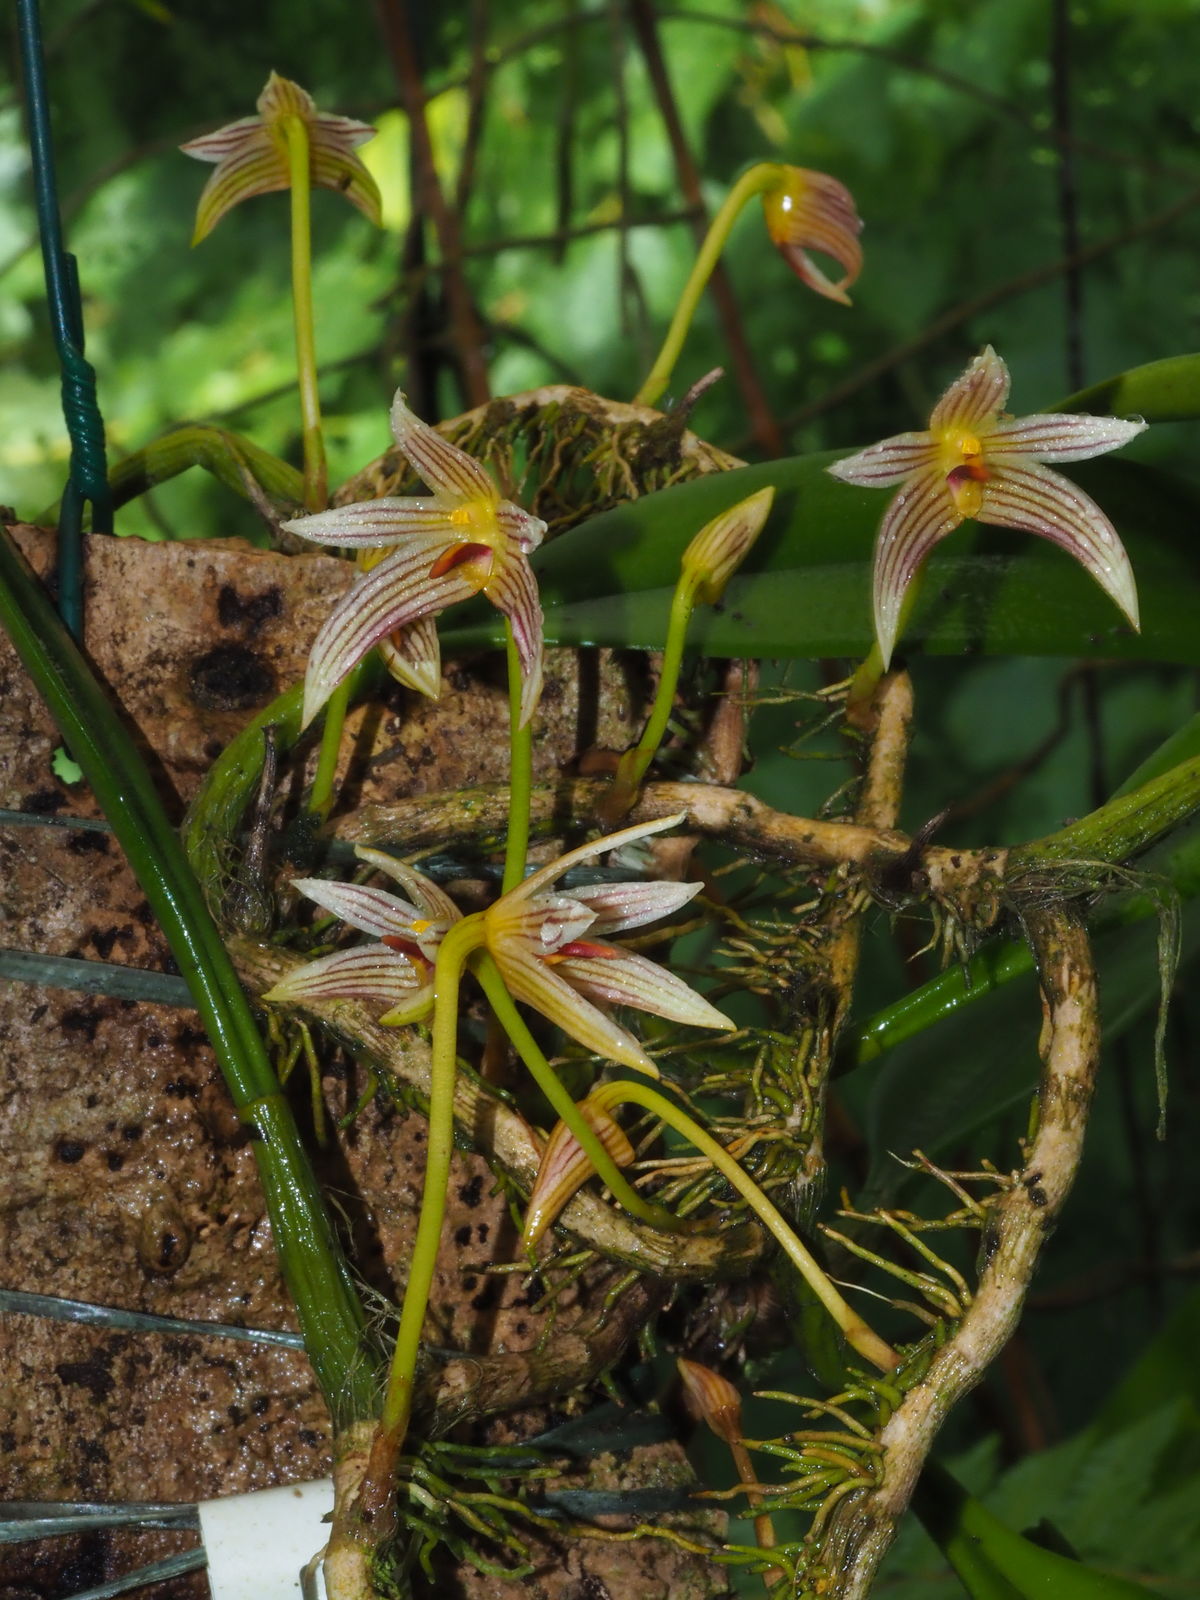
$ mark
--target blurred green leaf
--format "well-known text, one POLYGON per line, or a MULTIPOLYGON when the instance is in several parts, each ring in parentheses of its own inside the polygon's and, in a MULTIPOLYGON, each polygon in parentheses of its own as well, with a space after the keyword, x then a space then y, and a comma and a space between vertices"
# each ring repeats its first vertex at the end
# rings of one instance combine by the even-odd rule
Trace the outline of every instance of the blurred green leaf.
POLYGON ((1139 416, 1152 423, 1200 418, 1200 353, 1170 357, 1133 368, 1087 388, 1056 404, 1053 409, 1102 415, 1139 416))
MULTIPOLYGON (((546 638, 553 644, 661 647, 682 549, 704 523, 760 486, 776 485, 775 510, 741 574, 730 583, 723 605, 698 611, 688 638, 697 650, 713 656, 816 657, 865 654, 872 640, 869 595, 871 551, 888 496, 842 485, 824 470, 836 455, 824 453, 715 474, 653 494, 587 521, 551 542, 536 561, 546 619, 546 638)), ((936 654, 1091 655, 1200 665, 1200 632, 1195 626, 1197 563, 1193 532, 1200 519, 1200 493, 1181 480, 1129 461, 1102 461, 1072 473, 1114 519, 1131 554, 1142 600, 1143 631, 1135 636, 1090 577, 1047 541, 985 529, 956 533, 932 560, 904 645, 936 654)), ((476 606, 459 614, 442 632, 446 650, 497 643, 501 634, 495 612, 476 606)))

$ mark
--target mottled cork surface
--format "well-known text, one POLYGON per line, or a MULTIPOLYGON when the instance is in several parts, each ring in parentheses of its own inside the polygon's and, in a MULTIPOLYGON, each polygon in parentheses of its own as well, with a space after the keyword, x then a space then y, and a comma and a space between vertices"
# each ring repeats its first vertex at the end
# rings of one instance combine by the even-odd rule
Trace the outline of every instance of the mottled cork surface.
MULTIPOLYGON (((0 982, 0 1285, 138 1310, 286 1330, 296 1325, 278 1274, 246 1133, 232 1112, 194 1011, 0 982)), ((302 1353, 216 1338, 113 1333, 44 1319, 0 1314, 0 1499, 193 1500, 324 1475, 329 1465, 329 1420, 302 1353)), ((258 709, 302 675, 307 643, 354 569, 328 556, 284 557, 233 543, 161 545, 95 538, 88 553, 88 652, 136 730, 177 816, 215 755, 258 709)), ((115 840, 70 826, 0 826, 0 945, 170 971, 170 956, 115 840)), ((494 658, 450 664, 443 700, 431 705, 395 687, 353 716, 346 742, 350 803, 382 802, 506 777, 506 697, 494 658)), ((514 1258, 515 1225, 482 1158, 458 1156, 431 1317, 437 1344, 479 1354, 531 1349, 545 1330, 525 1277, 486 1270, 514 1258)), ((358 1268, 368 1284, 392 1296, 401 1284, 420 1192, 424 1123, 417 1114, 374 1104, 318 1161, 354 1241, 358 1268)), ((539 1575, 518 1585, 462 1573, 440 1580, 438 1594, 560 1596, 570 1600, 723 1594, 721 1574, 659 1540, 630 1545, 587 1541, 539 1551, 539 1575)), ((590 745, 628 744, 639 674, 606 657, 582 671, 574 655, 554 652, 536 742, 538 770, 549 775, 590 745)), ((6 641, 0 640, 0 807, 51 819, 97 815, 85 787, 67 788, 50 773, 58 734, 6 641)), ((35 1547, 0 1546, 0 1600, 50 1600, 192 1542, 181 1534, 75 1538, 35 1547)), ((594 1463, 602 1482, 657 1484, 686 1477, 686 1463, 673 1445, 594 1463)), ((362 1090, 357 1067, 333 1057, 321 1088, 334 1117, 362 1090)), ((49 567, 49 536, 23 527, 16 537, 39 571, 49 567)), ((558 1302, 564 1329, 590 1308, 587 1287, 558 1302)), ((158 1588, 157 1595, 203 1596, 206 1582, 195 1576, 158 1588)))

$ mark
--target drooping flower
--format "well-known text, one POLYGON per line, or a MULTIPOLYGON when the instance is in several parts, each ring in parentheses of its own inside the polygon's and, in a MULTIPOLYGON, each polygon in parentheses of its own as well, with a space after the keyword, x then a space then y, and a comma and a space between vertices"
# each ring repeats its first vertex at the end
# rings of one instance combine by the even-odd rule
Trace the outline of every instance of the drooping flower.
POLYGON ((732 1029, 735 1024, 668 970, 601 937, 647 924, 676 912, 700 891, 701 883, 617 882, 555 892, 552 886, 570 867, 678 824, 683 813, 605 836, 564 855, 534 873, 483 913, 486 945, 512 997, 534 1008, 595 1054, 657 1076, 657 1070, 639 1042, 600 1007, 627 1006, 674 1021, 702 1027, 732 1029))
POLYGON ((1005 362, 988 345, 937 403, 927 430, 896 435, 829 466, 828 472, 845 482, 866 487, 901 486, 884 515, 876 541, 873 580, 875 631, 885 667, 895 646, 906 589, 936 544, 968 519, 1037 534, 1060 546, 1092 575, 1136 629, 1140 625, 1136 588, 1128 557, 1108 517, 1085 492, 1041 463, 1083 460, 1123 446, 1148 426, 1142 419, 1125 420, 1079 414, 1038 414, 1016 419, 1004 413, 1011 380, 1005 362))
POLYGON ((289 1002, 343 998, 376 999, 415 1016, 428 1008, 433 999, 432 976, 438 945, 447 927, 461 915, 452 900, 425 876, 385 853, 359 846, 356 855, 401 885, 413 902, 367 885, 341 884, 322 879, 295 879, 294 886, 310 899, 356 929, 373 936, 373 943, 337 951, 294 970, 263 995, 264 1000, 289 1002))
MULTIPOLYGON (((522 1248, 530 1248, 537 1243, 575 1193, 595 1171, 590 1157, 585 1153, 576 1136, 564 1122, 557 1121, 542 1152, 534 1185, 530 1194, 521 1239, 522 1248)), ((635 1152, 622 1128, 609 1113, 604 1085, 575 1107, 619 1168, 627 1166, 634 1160, 635 1152)))
POLYGON ((845 305, 851 304, 847 291, 861 273, 863 256, 859 238, 862 226, 852 195, 837 179, 820 172, 789 165, 776 166, 777 180, 763 191, 762 202, 769 235, 796 275, 816 293, 845 305), (815 249, 832 258, 843 270, 843 276, 836 284, 815 263, 808 252, 815 249))
POLYGON ((240 119, 182 145, 181 151, 199 160, 217 164, 199 200, 193 244, 204 238, 234 205, 252 196, 283 190, 291 186, 284 122, 291 116, 305 123, 309 143, 310 183, 341 192, 377 226, 381 221, 381 198, 375 181, 354 150, 374 136, 375 128, 348 118, 318 112, 311 96, 299 85, 272 72, 257 102, 259 116, 240 119))
MULTIPOLYGON (((397 392, 390 420, 397 444, 433 492, 432 497, 390 497, 356 503, 285 523, 286 530, 316 542, 349 549, 396 548, 350 587, 319 631, 310 655, 305 684, 303 724, 312 720, 335 688, 372 647, 403 629, 412 648, 411 625, 481 592, 509 618, 522 672, 521 725, 527 723, 537 704, 542 684, 543 620, 536 582, 527 557, 541 543, 546 523, 503 498, 483 466, 414 415, 397 392)), ((427 630, 420 634, 422 678, 436 682, 436 671, 431 671, 427 630)))

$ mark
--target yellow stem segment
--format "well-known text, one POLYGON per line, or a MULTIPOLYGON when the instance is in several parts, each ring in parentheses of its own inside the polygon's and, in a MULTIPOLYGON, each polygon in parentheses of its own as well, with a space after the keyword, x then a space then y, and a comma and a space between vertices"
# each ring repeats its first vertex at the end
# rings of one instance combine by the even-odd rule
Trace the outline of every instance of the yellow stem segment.
POLYGON ((283 118, 280 125, 286 144, 290 177, 292 290, 298 385, 302 419, 305 509, 311 513, 325 510, 328 501, 326 465, 317 382, 312 286, 310 199, 311 195, 310 153, 308 129, 300 116, 290 115, 283 118))
POLYGON ((661 349, 648 375, 634 398, 634 404, 654 405, 666 389, 683 346, 700 298, 738 216, 749 200, 771 188, 780 181, 781 169, 776 163, 760 163, 748 170, 734 185, 713 220, 676 308, 673 318, 661 349))
POLYGON ((622 1080, 602 1087, 593 1097, 607 1109, 620 1103, 640 1104, 689 1140, 735 1188, 766 1227, 844 1335, 853 1349, 882 1372, 890 1372, 899 1364, 899 1355, 850 1307, 775 1206, 726 1150, 688 1115, 659 1092, 639 1082, 622 1080))
POLYGON ((470 955, 484 944, 483 914, 474 914, 450 926, 438 950, 434 978, 434 1007, 427 1152, 420 1213, 381 1418, 381 1430, 396 1455, 402 1446, 411 1413, 413 1382, 443 1224, 454 1139, 454 1092, 456 1079, 458 1002, 462 973, 470 955))

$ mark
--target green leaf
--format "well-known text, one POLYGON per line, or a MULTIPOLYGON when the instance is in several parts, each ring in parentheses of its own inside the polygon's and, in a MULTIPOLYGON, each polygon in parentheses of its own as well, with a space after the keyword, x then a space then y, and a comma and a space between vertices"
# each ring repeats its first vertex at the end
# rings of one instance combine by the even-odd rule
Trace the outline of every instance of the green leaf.
POLYGON ((1080 391, 1048 409, 1101 415, 1140 416, 1152 423, 1200 418, 1200 354, 1187 354, 1163 359, 1133 368, 1080 391))
POLYGON ((932 1462, 925 1465, 913 1508, 964 1583, 973 1600, 1061 1600, 1147 1600, 1154 1592, 1124 1579, 1096 1570, 1041 1546, 1011 1530, 978 1501, 968 1494, 944 1468, 932 1462))
MULTIPOLYGON (((766 658, 864 655, 872 642, 869 590, 873 544, 888 496, 842 484, 824 470, 839 453, 794 458, 712 475, 647 496, 586 521, 554 540, 535 558, 550 644, 661 648, 682 552, 699 527, 740 499, 769 483, 777 488, 774 512, 741 573, 731 581, 722 606, 697 610, 688 643, 707 655, 766 658)), ((1200 491, 1155 469, 1126 461, 1099 461, 1070 474, 1106 508, 1127 544, 1138 580, 1144 630, 1136 636, 1088 574, 1045 540, 969 525, 952 536, 931 561, 904 647, 939 654, 1087 655, 1200 665, 1200 631, 1195 628, 1195 528, 1200 518, 1200 491)), ((457 613, 441 633, 446 651, 501 643, 502 623, 492 607, 475 604, 457 613)))

